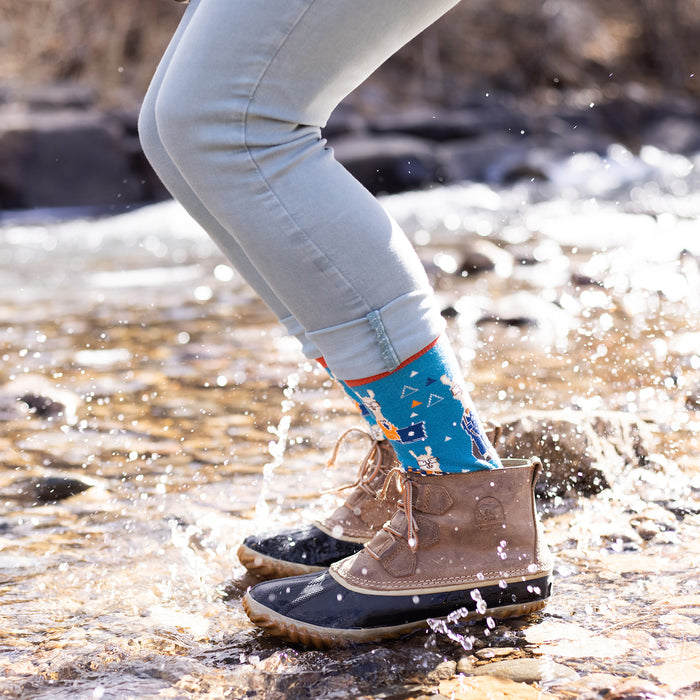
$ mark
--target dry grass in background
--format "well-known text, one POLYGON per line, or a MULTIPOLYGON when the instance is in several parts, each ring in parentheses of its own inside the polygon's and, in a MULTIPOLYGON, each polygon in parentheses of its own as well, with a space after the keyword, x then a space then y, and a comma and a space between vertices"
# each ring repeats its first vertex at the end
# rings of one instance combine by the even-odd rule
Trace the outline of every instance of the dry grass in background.
MULTIPOLYGON (((418 96, 442 103, 459 103, 465 92, 484 86, 518 93, 536 87, 584 88, 612 81, 618 84, 636 81, 651 87, 700 95, 700 29, 700 0, 532 0, 466 0, 387 63, 373 80, 374 86, 396 90, 396 74, 400 72, 402 97, 418 96)), ((184 8, 169 0, 0 0, 0 83, 14 88, 74 80, 95 87, 103 104, 131 106, 139 100, 184 8)))

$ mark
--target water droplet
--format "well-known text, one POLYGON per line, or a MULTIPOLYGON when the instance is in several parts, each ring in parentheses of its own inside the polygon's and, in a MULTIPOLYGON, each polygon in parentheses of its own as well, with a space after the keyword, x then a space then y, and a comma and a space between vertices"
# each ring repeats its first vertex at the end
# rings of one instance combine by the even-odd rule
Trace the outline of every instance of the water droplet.
POLYGON ((233 268, 227 265, 223 264, 218 264, 214 269, 214 276, 217 280, 225 282, 231 281, 234 277, 235 274, 233 268))
POLYGON ((209 301, 213 296, 213 291, 210 286, 202 285, 194 288, 194 296, 197 301, 204 302, 209 301))

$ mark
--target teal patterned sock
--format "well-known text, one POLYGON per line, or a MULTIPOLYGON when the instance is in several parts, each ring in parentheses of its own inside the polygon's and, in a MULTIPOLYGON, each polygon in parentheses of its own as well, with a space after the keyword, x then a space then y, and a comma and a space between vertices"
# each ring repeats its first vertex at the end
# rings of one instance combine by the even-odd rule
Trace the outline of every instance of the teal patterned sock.
POLYGON ((347 382, 348 387, 374 417, 387 438, 391 440, 401 464, 409 471, 428 473, 453 473, 502 467, 500 460, 488 439, 465 387, 458 363, 447 340, 442 336, 430 346, 401 365, 396 371, 375 377, 347 382))
POLYGON ((375 439, 384 439, 383 431, 380 429, 374 416, 367 408, 356 392, 343 381, 334 376, 330 369, 327 366, 323 358, 319 358, 317 361, 327 372, 332 379, 340 384, 343 389, 348 396, 355 404, 368 425, 370 433, 375 439))

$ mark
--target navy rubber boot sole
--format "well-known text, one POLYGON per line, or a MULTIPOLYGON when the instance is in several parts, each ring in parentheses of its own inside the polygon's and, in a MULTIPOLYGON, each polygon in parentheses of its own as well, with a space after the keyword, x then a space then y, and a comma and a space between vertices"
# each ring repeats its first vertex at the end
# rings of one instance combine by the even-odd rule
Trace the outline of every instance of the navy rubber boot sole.
POLYGON ((249 590, 242 601, 245 612, 252 621, 272 635, 297 644, 320 649, 342 647, 397 638, 428 626, 428 619, 443 619, 456 610, 461 610, 460 620, 492 618, 501 619, 524 616, 542 609, 551 593, 551 574, 546 574, 524 580, 520 577, 509 581, 485 582, 451 591, 422 592, 418 594, 401 594, 379 595, 350 590, 336 581, 328 572, 323 572, 262 583, 249 590))

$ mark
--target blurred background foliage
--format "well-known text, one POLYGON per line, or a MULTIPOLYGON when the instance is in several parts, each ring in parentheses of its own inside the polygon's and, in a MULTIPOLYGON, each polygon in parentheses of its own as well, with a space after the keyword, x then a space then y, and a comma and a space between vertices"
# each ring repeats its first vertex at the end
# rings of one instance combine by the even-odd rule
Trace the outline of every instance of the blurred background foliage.
MULTIPOLYGON (((487 89, 521 94, 540 88, 567 90, 597 89, 611 93, 631 84, 642 85, 657 94, 671 91, 700 96, 700 0, 463 0, 461 4, 393 58, 363 88, 368 95, 379 94, 401 101, 421 99, 447 105, 460 106, 468 94, 487 89)), ((82 83, 94 89, 101 103, 108 106, 132 106, 137 104, 185 6, 167 0, 0 0, 0 84, 10 88, 33 87, 67 81, 82 83)))

